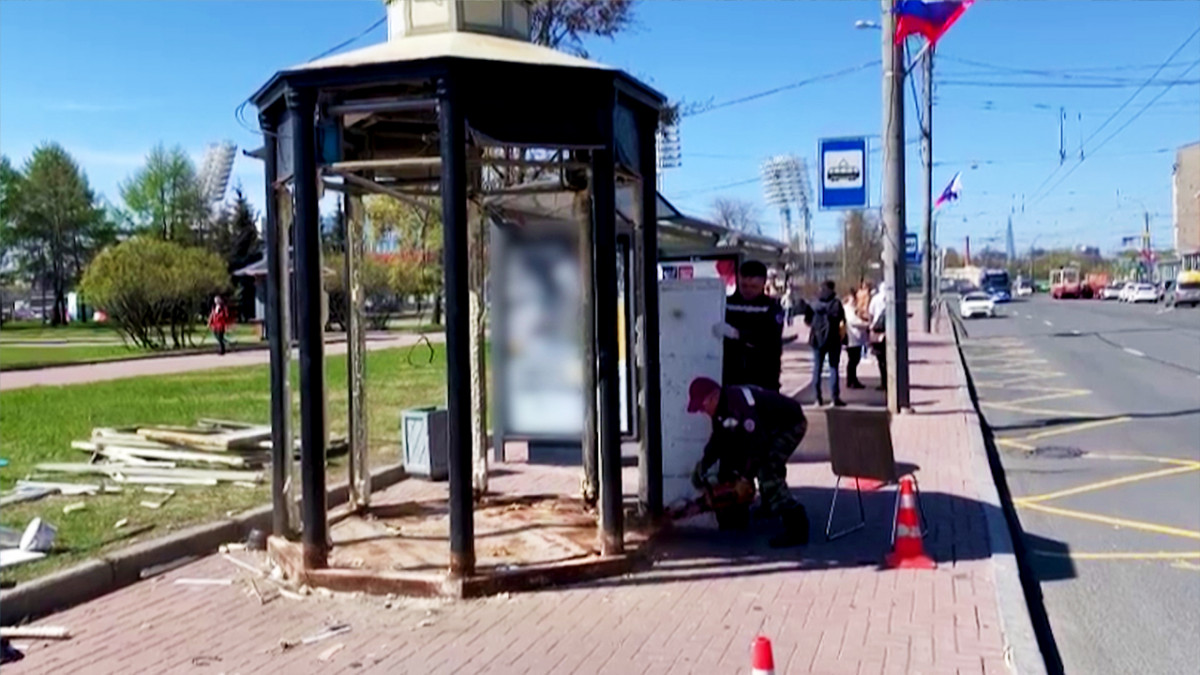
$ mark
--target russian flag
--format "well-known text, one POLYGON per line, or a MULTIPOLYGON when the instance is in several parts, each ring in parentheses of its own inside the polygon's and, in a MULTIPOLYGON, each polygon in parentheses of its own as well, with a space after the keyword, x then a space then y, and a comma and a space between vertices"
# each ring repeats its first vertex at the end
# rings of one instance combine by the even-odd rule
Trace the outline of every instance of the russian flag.
POLYGON ((951 181, 938 198, 935 203, 935 208, 940 207, 943 203, 955 201, 959 198, 962 189, 961 180, 961 172, 955 174, 951 181))
POLYGON ((894 6, 894 13, 898 20, 895 37, 897 43, 911 35, 919 34, 924 36, 931 44, 936 43, 971 5, 974 0, 898 0, 894 6))

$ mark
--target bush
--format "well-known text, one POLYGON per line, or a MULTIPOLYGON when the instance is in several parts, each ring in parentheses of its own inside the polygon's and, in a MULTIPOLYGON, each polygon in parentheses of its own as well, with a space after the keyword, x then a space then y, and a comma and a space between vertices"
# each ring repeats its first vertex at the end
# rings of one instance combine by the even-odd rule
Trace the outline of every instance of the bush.
POLYGON ((101 252, 87 268, 80 287, 94 305, 105 312, 123 335, 136 345, 149 349, 181 348, 192 344, 197 324, 203 322, 214 295, 228 289, 229 279, 224 261, 213 252, 149 238, 134 238, 101 252))

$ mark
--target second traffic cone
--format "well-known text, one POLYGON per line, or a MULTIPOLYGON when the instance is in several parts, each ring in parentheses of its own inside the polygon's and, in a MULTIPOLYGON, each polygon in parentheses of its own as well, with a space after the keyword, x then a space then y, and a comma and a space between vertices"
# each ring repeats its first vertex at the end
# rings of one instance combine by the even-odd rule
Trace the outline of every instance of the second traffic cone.
POLYGON ((755 638, 752 647, 752 668, 751 675, 774 675, 774 669, 772 647, 769 639, 763 636, 759 636, 755 638))
POLYGON ((892 552, 885 557, 885 567, 907 569, 934 569, 937 565, 924 551, 915 497, 912 476, 903 476, 900 481, 900 504, 895 523, 895 540, 892 552))

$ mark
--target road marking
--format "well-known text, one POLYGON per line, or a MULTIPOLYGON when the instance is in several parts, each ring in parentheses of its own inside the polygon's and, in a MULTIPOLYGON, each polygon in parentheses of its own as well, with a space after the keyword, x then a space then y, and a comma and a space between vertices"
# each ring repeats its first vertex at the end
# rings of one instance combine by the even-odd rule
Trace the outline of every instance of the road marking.
POLYGON ((1079 560, 1159 560, 1184 561, 1190 559, 1200 559, 1200 551, 1174 552, 1168 551, 1146 552, 1071 552, 1065 553, 1056 551, 1038 550, 1034 549, 1031 553, 1043 557, 1079 560))
POLYGON ((1131 421, 1132 417, 1123 416, 1110 419, 1106 419, 1065 426, 1057 429, 1053 429, 1036 433, 1020 439, 1022 441, 1032 441, 1059 435, 1070 434, 1095 428, 1131 421))
POLYGON ((1200 467, 1186 466, 1167 468, 1096 482, 1054 492, 1028 497, 1022 497, 1021 501, 1027 504, 1041 502, 1136 482, 1197 471, 1200 467))
POLYGON ((1012 405, 1007 403, 996 403, 980 401, 981 406, 1012 412, 1022 413, 1033 416, 1051 416, 1081 418, 1092 418, 1098 414, 1093 412, 1053 409, 1046 409, 1030 408, 1012 405))
POLYGON ((1200 531, 1189 530, 1139 521, 1119 518, 1050 506, 1040 503, 1027 503, 1020 499, 1015 499, 1014 504, 1020 507, 1051 514, 1120 527, 1185 538, 1200 540, 1200 531))
POLYGON ((1044 320, 1043 323, 1047 326, 1053 326, 1053 323, 1047 320, 1044 320))
POLYGON ((1147 355, 1146 354, 1138 350, 1130 348, 1124 348, 1124 351, 1136 357, 1143 358, 1147 355))
POLYGON ((1047 394, 1002 402, 1006 405, 1022 405, 1035 402, 1074 397, 1087 395, 1093 393, 1089 390, 1085 389, 1070 389, 1047 394))
POLYGON ((1177 560, 1171 565, 1173 568, 1197 571, 1200 571, 1200 565, 1190 563, 1185 560, 1177 560))
POLYGON ((1001 438, 996 438, 995 441, 997 445, 1013 448, 1027 452, 1031 452, 1035 450, 1035 447, 1020 442, 1016 440, 1001 438))

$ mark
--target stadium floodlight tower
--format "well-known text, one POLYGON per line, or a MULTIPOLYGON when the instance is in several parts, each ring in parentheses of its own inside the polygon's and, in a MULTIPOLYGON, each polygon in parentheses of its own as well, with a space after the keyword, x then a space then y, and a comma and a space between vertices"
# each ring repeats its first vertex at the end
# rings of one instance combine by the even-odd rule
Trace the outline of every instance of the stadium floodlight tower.
POLYGON ((655 135, 658 176, 658 189, 662 191, 663 172, 668 169, 675 169, 681 167, 682 163, 681 142, 678 122, 667 124, 661 124, 658 128, 655 135))
POLYGON ((779 208, 781 217, 781 238, 803 255, 806 280, 811 281, 813 269, 810 194, 806 162, 803 158, 792 155, 779 155, 762 162, 761 171, 766 201, 771 205, 779 208), (798 238, 793 218, 793 207, 800 220, 802 235, 798 238))
POLYGON ((236 145, 228 140, 222 142, 210 144, 206 150, 201 166, 199 178, 203 200, 211 215, 216 217, 219 206, 224 199, 228 186, 236 152, 236 145))

